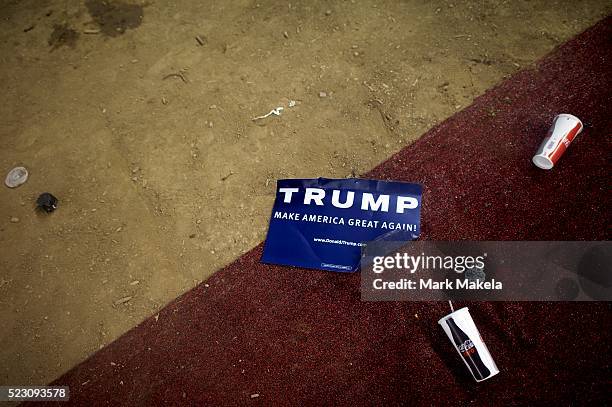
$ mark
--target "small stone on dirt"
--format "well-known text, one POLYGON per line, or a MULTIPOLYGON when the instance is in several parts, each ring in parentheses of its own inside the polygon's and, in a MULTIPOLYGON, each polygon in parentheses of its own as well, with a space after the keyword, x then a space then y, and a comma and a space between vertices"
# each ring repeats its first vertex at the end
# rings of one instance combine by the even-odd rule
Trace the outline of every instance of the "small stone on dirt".
POLYGON ((323 91, 320 91, 319 93, 319 97, 322 98, 323 98, 327 97, 327 93, 323 91))
POLYGON ((251 394, 250 397, 251 399, 258 398, 259 396, 259 394, 257 393, 253 394, 251 394))
POLYGON ((21 220, 17 217, 11 217, 10 220, 11 223, 17 223, 21 220))

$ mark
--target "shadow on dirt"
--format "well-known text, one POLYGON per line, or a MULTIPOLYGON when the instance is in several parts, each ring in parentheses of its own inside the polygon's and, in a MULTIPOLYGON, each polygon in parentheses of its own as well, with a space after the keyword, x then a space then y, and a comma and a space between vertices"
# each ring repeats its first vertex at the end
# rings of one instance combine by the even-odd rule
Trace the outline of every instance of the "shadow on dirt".
POLYGON ((116 1, 92 0, 88 0, 84 3, 93 19, 99 26, 102 34, 111 37, 115 37, 124 33, 128 29, 134 29, 141 25, 143 17, 143 6, 135 4, 128 4, 116 1))

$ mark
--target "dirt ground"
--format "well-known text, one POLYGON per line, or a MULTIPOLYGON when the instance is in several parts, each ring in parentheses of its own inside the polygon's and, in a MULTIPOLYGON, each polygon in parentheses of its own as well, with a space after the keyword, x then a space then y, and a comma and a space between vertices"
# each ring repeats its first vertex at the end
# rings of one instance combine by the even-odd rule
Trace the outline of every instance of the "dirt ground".
POLYGON ((413 1, 243 1, 123 2, 119 1, 3 1, 0 10, 0 78, 4 90, 0 113, 0 171, 3 177, 13 166, 25 165, 31 174, 27 183, 16 189, 0 188, 0 385, 45 384, 160 309, 164 305, 264 239, 277 179, 291 177, 348 177, 365 172, 516 70, 530 68, 535 60, 611 12, 609 2, 413 1), (36 196, 49 191, 59 198, 59 208, 51 215, 34 212, 36 196), (281 105, 283 114, 256 121, 251 120, 281 105))

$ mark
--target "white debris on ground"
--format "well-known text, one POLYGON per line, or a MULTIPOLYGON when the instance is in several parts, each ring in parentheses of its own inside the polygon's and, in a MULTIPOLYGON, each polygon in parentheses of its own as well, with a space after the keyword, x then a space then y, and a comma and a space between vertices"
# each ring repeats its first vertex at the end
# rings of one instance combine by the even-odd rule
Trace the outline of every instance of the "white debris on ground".
MULTIPOLYGON (((278 116, 280 116, 285 109, 285 107, 283 106, 278 106, 266 114, 252 118, 252 121, 255 121, 267 118, 273 115, 278 116)), ((297 106, 298 102, 295 100, 288 100, 287 104, 288 108, 292 108, 296 106, 297 106)))
POLYGON ((21 185, 27 181, 28 177, 28 172, 26 168, 19 166, 21 167, 16 167, 11 170, 7 175, 5 179, 5 185, 10 188, 15 188, 21 185))
POLYGON ((285 109, 282 107, 276 107, 278 108, 273 109, 268 113, 264 115, 255 117, 251 120, 254 121, 255 121, 266 118, 272 115, 280 116, 282 111, 285 109))

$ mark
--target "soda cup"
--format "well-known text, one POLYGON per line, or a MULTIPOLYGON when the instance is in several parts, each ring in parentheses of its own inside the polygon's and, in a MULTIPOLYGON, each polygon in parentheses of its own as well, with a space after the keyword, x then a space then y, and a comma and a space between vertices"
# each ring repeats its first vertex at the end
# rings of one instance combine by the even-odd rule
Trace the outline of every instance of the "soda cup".
POLYGON ((536 154, 532 159, 533 163, 538 167, 542 169, 552 169, 559 159, 575 138, 583 129, 583 123, 576 117, 569 114, 559 114, 555 118, 551 127, 536 154))
POLYGON ((459 354, 477 382, 485 380, 499 373, 498 369, 479 333, 466 306, 449 314, 438 321, 454 345, 459 354))

